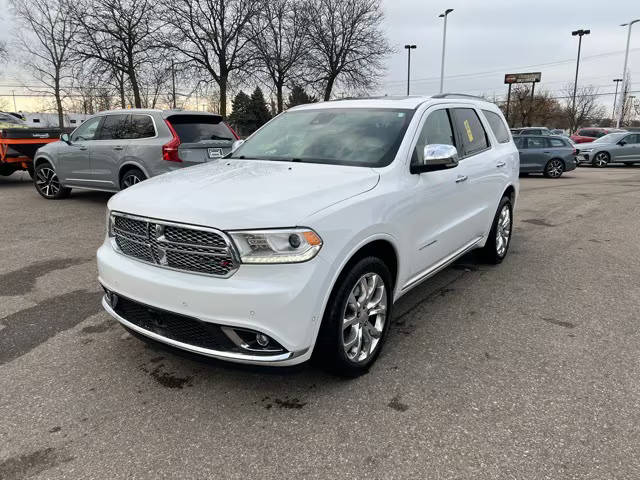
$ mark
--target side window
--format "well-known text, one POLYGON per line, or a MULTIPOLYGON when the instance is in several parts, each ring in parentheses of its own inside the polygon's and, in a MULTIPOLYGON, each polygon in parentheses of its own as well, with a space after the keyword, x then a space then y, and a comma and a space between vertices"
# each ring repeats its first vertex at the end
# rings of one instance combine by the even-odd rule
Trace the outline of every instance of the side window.
POLYGON ((547 148, 547 146, 546 139, 538 137, 529 137, 528 140, 528 148, 531 149, 543 148, 547 148))
POLYGON ((138 139, 154 137, 156 134, 151 116, 146 115, 132 115, 124 138, 129 139, 138 139))
POLYGON ((474 109, 468 108, 455 108, 451 110, 454 124, 462 143, 462 147, 464 151, 464 156, 472 155, 488 148, 489 146, 486 133, 474 109))
POLYGON ((550 138, 549 141, 552 147, 558 148, 559 147, 565 147, 567 146, 563 140, 554 138, 550 138))
POLYGON ((510 140, 510 136, 506 126, 503 121, 501 117, 497 114, 491 111, 483 110, 483 112, 489 124, 491 129, 496 137, 499 143, 508 143, 510 140))
POLYGON ((424 124, 412 156, 412 164, 422 163, 424 152, 424 146, 432 144, 442 144, 455 146, 455 139, 448 112, 445 108, 430 113, 424 124))
POLYGON ((129 115, 123 114, 119 115, 110 115, 106 116, 100 131, 100 140, 122 139, 126 138, 127 128, 127 122, 129 115))
POLYGON ((102 118, 103 117, 96 117, 87 121, 75 130, 70 139, 72 142, 77 141, 86 141, 95 139, 97 129, 102 118))
POLYGON ((640 134, 633 134, 635 135, 630 135, 624 139, 630 144, 639 144, 640 142, 640 134))

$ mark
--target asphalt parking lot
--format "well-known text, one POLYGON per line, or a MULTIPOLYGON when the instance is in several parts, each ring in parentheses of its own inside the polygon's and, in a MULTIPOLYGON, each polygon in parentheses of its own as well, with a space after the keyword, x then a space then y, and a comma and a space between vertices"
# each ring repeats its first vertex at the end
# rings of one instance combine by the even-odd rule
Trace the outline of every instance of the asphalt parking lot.
POLYGON ((107 193, 76 192, 66 201, 46 201, 38 196, 24 173, 0 180, 0 479, 117 478, 372 478, 621 479, 640 478, 640 216, 640 167, 581 168, 555 181, 535 176, 523 178, 510 254, 498 268, 478 264, 472 254, 401 299, 386 349, 369 374, 351 382, 334 378, 312 366, 273 371, 198 360, 147 345, 128 335, 102 310, 94 254, 103 239, 107 193))

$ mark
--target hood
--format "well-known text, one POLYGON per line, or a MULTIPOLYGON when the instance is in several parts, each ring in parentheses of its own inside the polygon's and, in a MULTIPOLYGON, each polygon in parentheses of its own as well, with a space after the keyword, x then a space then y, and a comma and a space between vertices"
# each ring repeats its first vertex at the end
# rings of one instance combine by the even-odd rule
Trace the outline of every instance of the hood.
POLYGON ((251 160, 222 160, 202 165, 183 169, 152 178, 127 189, 112 197, 108 204, 109 209, 142 216, 227 230, 234 229, 304 226, 301 222, 310 215, 331 205, 370 190, 378 184, 379 174, 371 168, 330 165, 251 160))

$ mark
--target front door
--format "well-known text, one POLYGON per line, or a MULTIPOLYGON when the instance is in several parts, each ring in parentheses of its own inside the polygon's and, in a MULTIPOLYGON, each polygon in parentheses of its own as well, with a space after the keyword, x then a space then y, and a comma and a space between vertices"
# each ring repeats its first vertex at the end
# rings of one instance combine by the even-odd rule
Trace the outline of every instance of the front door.
POLYGON ((102 117, 95 117, 88 120, 74 131, 70 138, 70 144, 61 145, 60 152, 58 155, 58 165, 56 165, 56 171, 63 184, 71 186, 81 186, 86 185, 91 181, 92 175, 90 157, 90 146, 94 143, 102 117))
POLYGON ((630 134, 621 139, 621 142, 624 142, 624 145, 618 145, 615 151, 615 157, 611 161, 618 162, 635 162, 640 161, 640 134, 630 134))
MULTIPOLYGON (((463 166, 459 165, 454 168, 412 175, 412 186, 405 192, 411 200, 407 204, 413 210, 406 213, 410 217, 407 248, 412 252, 412 262, 408 284, 410 284, 450 255, 461 249, 468 240, 469 233, 465 222, 471 202, 467 198, 469 186, 466 180, 463 166)), ((426 145, 440 144, 456 146, 459 150, 450 117, 449 110, 445 108, 428 109, 412 154, 412 163, 421 163, 426 145)))

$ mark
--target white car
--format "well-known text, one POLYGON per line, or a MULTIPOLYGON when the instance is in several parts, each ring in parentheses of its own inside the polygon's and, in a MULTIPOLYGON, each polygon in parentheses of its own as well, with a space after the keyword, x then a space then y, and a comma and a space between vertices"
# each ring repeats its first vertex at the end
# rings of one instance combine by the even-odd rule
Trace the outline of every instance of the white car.
POLYGON ((394 301, 471 249, 481 248, 488 261, 499 264, 507 253, 512 231, 513 210, 518 193, 519 156, 500 111, 495 105, 473 97, 445 94, 431 97, 391 97, 326 102, 296 107, 274 118, 224 159, 152 178, 112 197, 108 205, 108 236, 98 252, 99 279, 106 292, 102 303, 108 312, 137 336, 219 359, 252 364, 293 365, 317 357, 339 374, 354 376, 366 372, 380 352, 392 320, 394 301))

